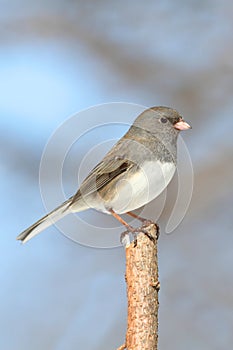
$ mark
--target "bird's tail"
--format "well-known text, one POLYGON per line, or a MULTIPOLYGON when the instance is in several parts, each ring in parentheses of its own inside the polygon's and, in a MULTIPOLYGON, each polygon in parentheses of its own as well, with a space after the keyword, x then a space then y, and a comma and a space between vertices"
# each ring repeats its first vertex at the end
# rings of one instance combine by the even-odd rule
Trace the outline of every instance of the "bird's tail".
POLYGON ((73 197, 72 197, 66 201, 48 214, 43 217, 20 234, 17 236, 17 240, 21 240, 24 243, 31 239, 33 237, 38 234, 45 229, 56 222, 69 213, 72 212, 69 205, 71 202, 73 197))

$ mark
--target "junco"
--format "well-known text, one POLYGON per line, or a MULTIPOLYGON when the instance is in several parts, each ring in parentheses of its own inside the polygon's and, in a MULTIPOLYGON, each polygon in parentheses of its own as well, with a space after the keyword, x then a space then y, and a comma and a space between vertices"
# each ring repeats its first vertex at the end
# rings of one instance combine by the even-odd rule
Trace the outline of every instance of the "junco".
POLYGON ((132 211, 146 204, 158 196, 166 187, 173 177, 176 168, 177 158, 177 138, 180 130, 185 130, 191 128, 189 124, 184 121, 177 111, 171 108, 158 106, 150 108, 146 110, 138 116, 128 131, 113 147, 105 156, 101 162, 93 169, 82 183, 76 194, 20 234, 17 239, 25 242, 45 229, 66 215, 73 212, 80 212, 92 208, 105 213, 111 214, 129 229, 133 231, 133 228, 122 219, 119 214, 126 213, 138 219, 144 221, 142 218, 131 212, 132 211))

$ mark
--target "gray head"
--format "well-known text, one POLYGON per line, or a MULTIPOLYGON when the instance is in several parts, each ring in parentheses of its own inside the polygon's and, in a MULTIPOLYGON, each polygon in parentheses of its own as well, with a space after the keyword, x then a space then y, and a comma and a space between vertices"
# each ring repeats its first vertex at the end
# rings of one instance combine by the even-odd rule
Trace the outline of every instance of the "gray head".
POLYGON ((129 130, 127 134, 129 138, 137 139, 141 143, 153 152, 160 156, 161 160, 166 161, 172 161, 176 162, 177 144, 177 138, 180 130, 185 130, 191 128, 189 124, 185 122, 177 111, 171 108, 159 106, 160 107, 152 107, 146 110, 138 116, 129 130))
POLYGON ((133 124, 135 126, 147 131, 156 136, 159 134, 161 138, 162 137, 169 134, 174 137, 177 137, 180 130, 185 130, 190 128, 190 125, 184 121, 179 113, 174 109, 167 107, 159 106, 157 107, 152 107, 146 110, 137 117, 133 124))

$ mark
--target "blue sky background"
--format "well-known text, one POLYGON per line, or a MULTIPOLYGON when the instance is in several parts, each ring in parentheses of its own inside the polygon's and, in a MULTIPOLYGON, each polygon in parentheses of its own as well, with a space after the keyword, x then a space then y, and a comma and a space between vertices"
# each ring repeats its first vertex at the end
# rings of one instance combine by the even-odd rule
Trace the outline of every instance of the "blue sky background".
MULTIPOLYGON (((159 221, 162 233, 159 242, 159 265, 161 286, 159 320, 159 340, 161 349, 230 349, 233 341, 232 328, 233 287, 232 268, 233 224, 232 217, 233 195, 232 179, 233 175, 232 154, 233 109, 232 18, 233 4, 229 1, 163 1, 117 1, 58 1, 23 1, 1 1, 0 22, 0 152, 1 160, 0 185, 2 197, 1 213, 0 296, 0 348, 7 350, 71 350, 79 348, 89 350, 115 349, 124 342, 126 326, 126 292, 124 278, 125 261, 123 248, 97 249, 74 243, 52 227, 25 245, 21 245, 14 239, 18 234, 45 213, 39 186, 39 166, 44 147, 54 131, 72 115, 93 105, 118 101, 148 106, 167 105, 176 108, 193 126, 193 130, 183 136, 193 161, 194 177, 194 190, 191 205, 181 225, 170 235, 162 234, 176 194, 176 179, 169 186, 165 209, 159 221)), ((77 172, 83 157, 95 140, 92 134, 73 148, 64 169, 64 187, 67 194, 76 188, 77 172)), ((62 146, 54 149, 54 159, 50 162, 45 182, 56 199, 55 187, 51 175, 62 146)), ((89 211, 84 218, 102 226, 115 225, 114 219, 89 211)), ((123 128, 109 128, 108 139, 120 137, 123 128)), ((113 112, 109 114, 109 122, 121 123, 122 119, 113 112)), ((156 200, 148 208, 149 217, 153 218, 156 206, 156 200)), ((93 112, 93 120, 80 119, 80 128, 96 120, 93 112)), ((96 133, 96 140, 105 140, 105 132, 96 133)), ((79 233, 88 235, 88 231, 79 233)))

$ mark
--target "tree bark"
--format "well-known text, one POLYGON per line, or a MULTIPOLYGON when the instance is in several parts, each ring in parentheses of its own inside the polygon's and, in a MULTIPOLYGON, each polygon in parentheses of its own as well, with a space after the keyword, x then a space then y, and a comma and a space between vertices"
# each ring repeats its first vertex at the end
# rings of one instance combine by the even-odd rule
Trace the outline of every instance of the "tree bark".
POLYGON ((129 350, 156 350, 158 345, 158 308, 159 304, 158 297, 159 288, 158 273, 157 241, 158 229, 156 225, 152 223, 142 227, 142 229, 137 236, 137 245, 133 242, 126 246, 126 275, 128 306, 128 321, 125 347, 129 350))

